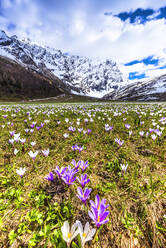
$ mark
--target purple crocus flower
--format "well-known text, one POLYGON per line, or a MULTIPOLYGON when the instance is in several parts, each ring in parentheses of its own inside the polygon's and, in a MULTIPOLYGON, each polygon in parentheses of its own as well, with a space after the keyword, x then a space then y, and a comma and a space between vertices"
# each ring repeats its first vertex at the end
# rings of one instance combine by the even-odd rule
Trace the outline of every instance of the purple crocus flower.
POLYGON ((78 169, 81 164, 81 161, 78 161, 78 163, 73 159, 71 163, 74 165, 75 169, 78 169))
POLYGON ((86 203, 86 202, 89 197, 92 190, 93 189, 85 188, 84 193, 81 187, 78 187, 77 190, 78 195, 77 193, 77 195, 80 200, 84 203, 86 203))
POLYGON ((16 130, 12 131, 9 132, 11 137, 14 136, 15 132, 15 131, 16 130))
POLYGON ((39 131, 41 127, 40 126, 36 126, 36 129, 39 131))
POLYGON ((83 149, 83 146, 79 146, 78 149, 80 153, 83 149))
POLYGON ((104 205, 105 209, 109 207, 109 204, 106 204, 106 199, 100 200, 100 198, 98 194, 95 196, 95 202, 91 200, 90 199, 91 208, 95 208, 99 209, 101 205, 104 205))
POLYGON ((31 124, 30 127, 33 128, 34 128, 35 124, 31 124))
POLYGON ((81 160, 80 168, 81 168, 83 172, 85 171, 88 166, 89 166, 88 161, 84 162, 85 161, 81 160))
POLYGON ((80 183, 83 188, 84 188, 86 184, 90 182, 90 181, 89 177, 87 180, 87 174, 81 175, 81 176, 80 180, 78 177, 76 178, 79 183, 80 183))
POLYGON ((60 180, 62 178, 67 168, 68 167, 63 168, 65 167, 59 168, 59 166, 56 166, 56 170, 55 168, 54 170, 57 174, 60 180))
POLYGON ((123 140, 121 141, 120 139, 116 138, 115 141, 119 146, 122 146, 124 142, 123 140))
POLYGON ((67 129, 70 131, 74 132, 76 129, 73 127, 71 126, 67 129))
POLYGON ((88 134, 90 134, 92 130, 90 129, 88 129, 88 134))
POLYGON ((51 171, 47 177, 44 178, 49 181, 54 181, 54 176, 52 172, 51 171))
POLYGON ((90 201, 91 207, 91 211, 88 211, 89 217, 93 220, 97 227, 98 228, 103 224, 107 223, 109 220, 110 219, 106 217, 109 215, 109 211, 105 211, 106 209, 109 205, 106 205, 106 199, 100 200, 99 194, 98 196, 97 194, 95 198, 95 203, 92 201, 90 201))
POLYGON ((83 149, 83 146, 73 145, 72 148, 73 152, 74 151, 78 150, 80 153, 83 149))
POLYGON ((41 123, 40 127, 41 125, 41 129, 44 125, 44 123, 41 123))
POLYGON ((65 183, 69 185, 74 184, 74 182, 76 179, 76 177, 74 177, 75 175, 78 171, 78 170, 73 169, 69 166, 68 165, 68 170, 66 170, 63 177, 61 178, 63 179, 65 183))
POLYGON ((78 149, 78 145, 73 145, 72 148, 73 151, 76 151, 78 149))
POLYGON ((128 129, 130 129, 131 126, 129 124, 125 124, 125 127, 128 129))

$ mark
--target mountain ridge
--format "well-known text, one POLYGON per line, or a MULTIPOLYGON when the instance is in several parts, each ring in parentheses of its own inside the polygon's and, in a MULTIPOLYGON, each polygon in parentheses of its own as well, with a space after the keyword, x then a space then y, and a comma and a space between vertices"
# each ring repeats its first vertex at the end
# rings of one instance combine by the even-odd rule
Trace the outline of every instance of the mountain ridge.
POLYGON ((20 63, 27 68, 35 71, 44 75, 48 73, 57 76, 62 82, 71 87, 71 93, 93 96, 97 95, 101 97, 106 94, 115 89, 118 89, 125 85, 122 75, 115 62, 110 59, 105 59, 107 60, 97 58, 93 59, 77 55, 66 55, 61 51, 57 49, 48 47, 46 48, 35 44, 28 41, 22 41, 18 39, 15 35, 10 37, 6 35, 5 31, 0 31, 0 54, 13 59, 20 63))

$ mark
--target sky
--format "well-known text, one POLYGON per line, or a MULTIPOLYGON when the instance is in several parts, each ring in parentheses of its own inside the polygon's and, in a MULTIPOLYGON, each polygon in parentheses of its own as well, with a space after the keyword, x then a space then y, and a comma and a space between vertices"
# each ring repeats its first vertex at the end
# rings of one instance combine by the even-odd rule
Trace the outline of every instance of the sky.
POLYGON ((111 59, 117 62, 118 66, 123 73, 125 77, 132 81, 151 78, 166 73, 166 0, 0 0, 0 29, 4 30, 9 36, 16 34, 20 39, 27 38, 37 42, 41 45, 47 45, 61 50, 66 53, 77 55, 81 55, 89 57, 98 57, 111 59))

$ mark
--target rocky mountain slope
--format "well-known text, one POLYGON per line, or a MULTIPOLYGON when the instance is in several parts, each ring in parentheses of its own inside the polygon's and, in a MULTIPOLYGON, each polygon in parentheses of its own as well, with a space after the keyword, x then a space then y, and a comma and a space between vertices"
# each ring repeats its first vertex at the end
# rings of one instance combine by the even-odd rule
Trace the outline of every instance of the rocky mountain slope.
POLYGON ((116 90, 104 96, 103 99, 108 100, 116 100, 139 101, 166 101, 166 75, 161 75, 163 76, 152 78, 154 79, 144 81, 142 82, 137 82, 129 85, 118 90, 116 90))
POLYGON ((0 56, 0 99, 5 100, 26 99, 43 98, 48 97, 59 96, 64 94, 68 92, 66 85, 65 85, 57 78, 52 79, 34 72, 26 69, 15 61, 0 56))
POLYGON ((42 47, 28 40, 24 41, 20 40, 15 36, 8 37, 4 31, 0 31, 0 55, 2 55, 12 59, 23 65, 24 67, 41 74, 47 76, 54 75, 61 79, 64 84, 68 85, 71 93, 93 96, 101 97, 106 94, 125 85, 125 82, 123 82, 122 74, 113 60, 92 59, 80 56, 69 55, 59 50, 46 47, 42 47))

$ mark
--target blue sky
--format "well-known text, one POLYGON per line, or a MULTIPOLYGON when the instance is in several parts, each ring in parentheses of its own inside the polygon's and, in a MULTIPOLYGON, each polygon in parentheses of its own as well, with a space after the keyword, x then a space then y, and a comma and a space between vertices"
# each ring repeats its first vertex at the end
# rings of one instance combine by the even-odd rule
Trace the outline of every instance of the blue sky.
POLYGON ((94 57, 110 58, 116 61, 126 78, 130 80, 148 78, 166 73, 166 1, 164 0, 80 0, 0 0, 0 29, 4 30, 10 35, 16 34, 20 39, 27 38, 37 42, 42 45, 48 45, 55 48, 60 49, 64 52, 71 54, 77 54, 85 56, 94 57))

